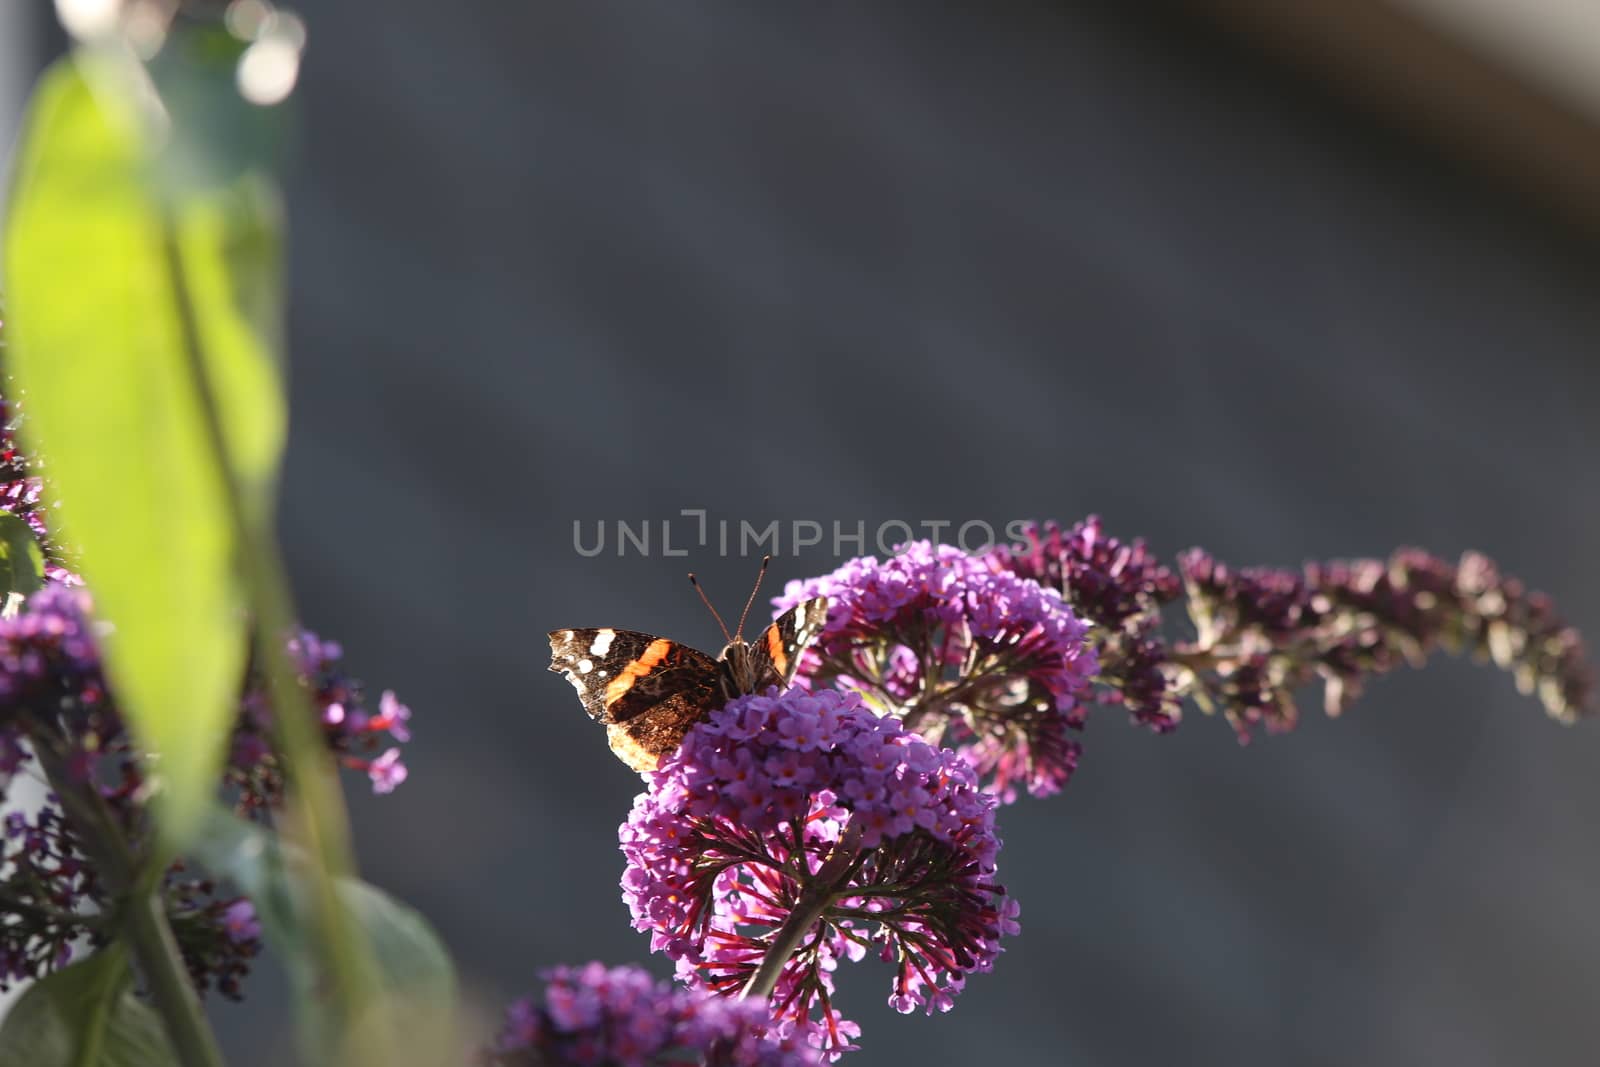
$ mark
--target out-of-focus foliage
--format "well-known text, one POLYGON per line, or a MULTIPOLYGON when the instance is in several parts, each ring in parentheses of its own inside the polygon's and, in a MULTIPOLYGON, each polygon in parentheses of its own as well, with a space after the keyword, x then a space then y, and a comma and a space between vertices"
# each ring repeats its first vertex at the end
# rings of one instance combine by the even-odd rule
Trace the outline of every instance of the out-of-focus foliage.
POLYGON ((214 181, 168 179, 164 158, 196 151, 157 101, 141 102, 141 67, 89 54, 64 60, 44 76, 31 106, 7 220, 5 251, 10 369, 27 410, 25 437, 47 472, 47 492, 59 500, 61 532, 75 550, 110 629, 104 640, 107 669, 135 732, 154 757, 163 800, 162 827, 174 845, 188 840, 215 785, 244 661, 247 627, 237 574, 238 552, 225 475, 246 490, 258 514, 263 513, 282 449, 285 420, 276 346, 280 309, 278 213, 270 185, 252 171, 218 172, 214 181), (217 457, 208 423, 213 417, 222 428, 228 455, 217 457))

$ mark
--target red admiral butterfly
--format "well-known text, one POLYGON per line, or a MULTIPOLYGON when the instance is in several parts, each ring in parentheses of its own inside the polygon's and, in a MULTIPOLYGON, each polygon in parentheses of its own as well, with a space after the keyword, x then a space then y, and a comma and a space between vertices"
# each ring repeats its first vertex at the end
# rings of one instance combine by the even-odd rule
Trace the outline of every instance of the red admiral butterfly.
POLYGON ((610 748, 628 766, 642 772, 656 769, 662 757, 675 750, 691 727, 734 697, 790 684, 802 652, 827 621, 827 597, 807 600, 776 619, 754 643, 742 639, 742 628, 769 561, 765 560, 735 631, 732 636, 691 573, 690 579, 720 626, 728 643, 716 658, 674 641, 641 632, 611 628, 567 629, 549 632, 552 660, 549 670, 567 675, 591 717, 606 725, 610 748))

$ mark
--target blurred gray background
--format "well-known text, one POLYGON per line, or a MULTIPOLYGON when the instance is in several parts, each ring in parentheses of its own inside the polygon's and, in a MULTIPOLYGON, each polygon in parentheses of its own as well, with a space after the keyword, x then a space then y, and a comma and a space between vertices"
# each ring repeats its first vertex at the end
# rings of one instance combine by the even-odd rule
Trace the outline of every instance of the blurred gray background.
MULTIPOLYGON (((1165 557, 1196 543, 1233 562, 1284 564, 1419 544, 1448 555, 1481 547, 1599 635, 1596 241, 1510 186, 1189 16, 1079 5, 311 3, 298 156, 291 179, 293 427, 281 522, 306 622, 344 643, 351 671, 413 706, 412 779, 390 798, 353 798, 363 871, 433 919, 487 1011, 559 961, 646 959, 619 898, 615 830, 639 787, 546 664, 545 630, 579 624, 648 629, 715 650, 716 629, 682 577, 693 566, 726 612, 748 589, 756 558, 578 555, 573 521, 668 519, 688 507, 751 523, 1105 517, 1112 533, 1145 536, 1165 557)), ((1499 673, 1444 661, 1376 684, 1348 716, 1240 748, 1226 724, 1194 714, 1173 737, 1152 738, 1105 709, 1090 721, 1081 771, 1063 795, 1005 809, 1002 876, 1023 907, 1023 933, 944 1017, 894 1016, 883 966, 845 967, 841 999, 866 1032, 850 1064, 1591 1064, 1600 1038, 1600 854, 1593 825, 1600 732, 1554 726, 1499 673)), ((243 1005, 216 1008, 236 1065, 285 1063, 277 978, 266 965, 243 1005)), ((32 13, 28 71, 62 47, 44 4, 32 13)), ((827 544, 795 558, 784 544, 776 582, 834 567, 827 544)))

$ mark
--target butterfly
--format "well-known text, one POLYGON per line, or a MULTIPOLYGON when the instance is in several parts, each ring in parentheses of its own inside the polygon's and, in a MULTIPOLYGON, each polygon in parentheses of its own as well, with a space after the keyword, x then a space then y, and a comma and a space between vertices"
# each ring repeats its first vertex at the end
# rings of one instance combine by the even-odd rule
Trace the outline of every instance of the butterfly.
POLYGON ((551 671, 567 675, 589 716, 606 725, 610 748, 627 766, 642 772, 656 769, 662 757, 676 750, 690 728, 735 697, 791 684, 802 653, 827 622, 827 597, 809 599, 776 618, 754 642, 742 639, 743 625, 768 564, 765 558, 736 630, 731 634, 691 573, 690 579, 722 630, 727 644, 715 658, 672 640, 637 631, 609 628, 575 628, 550 631, 551 671))

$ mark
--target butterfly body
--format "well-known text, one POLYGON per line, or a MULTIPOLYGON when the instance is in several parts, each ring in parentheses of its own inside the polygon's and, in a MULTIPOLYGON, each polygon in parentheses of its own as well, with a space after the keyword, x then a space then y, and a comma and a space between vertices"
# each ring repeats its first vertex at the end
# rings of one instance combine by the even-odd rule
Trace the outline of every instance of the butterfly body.
POLYGON ((606 725, 612 752, 635 770, 654 770, 663 756, 676 749, 689 728, 737 696, 759 692, 770 686, 786 687, 792 681, 801 653, 826 622, 827 598, 814 598, 786 612, 752 642, 735 635, 715 658, 688 646, 644 632, 607 628, 564 629, 550 632, 551 671, 563 673, 574 687, 589 716, 606 725))

